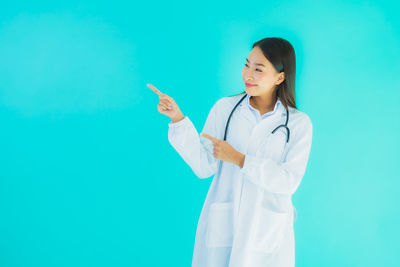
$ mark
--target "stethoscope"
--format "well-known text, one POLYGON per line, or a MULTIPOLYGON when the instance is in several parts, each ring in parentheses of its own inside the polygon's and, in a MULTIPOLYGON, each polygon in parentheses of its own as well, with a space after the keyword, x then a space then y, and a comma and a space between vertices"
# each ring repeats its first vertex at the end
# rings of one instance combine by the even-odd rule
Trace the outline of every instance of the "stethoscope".
MULTIPOLYGON (((272 132, 273 135, 280 127, 281 127, 285 128, 287 133, 287 138, 286 142, 288 143, 290 134, 290 131, 287 125, 288 124, 289 116, 289 112, 287 108, 285 108, 286 110, 286 120, 285 124, 282 124, 276 127, 272 132)), ((224 137, 224 141, 226 141, 227 129, 228 129, 230 120, 233 113, 238 105, 244 100, 247 95, 246 93, 235 106, 231 112, 226 125, 224 137)))

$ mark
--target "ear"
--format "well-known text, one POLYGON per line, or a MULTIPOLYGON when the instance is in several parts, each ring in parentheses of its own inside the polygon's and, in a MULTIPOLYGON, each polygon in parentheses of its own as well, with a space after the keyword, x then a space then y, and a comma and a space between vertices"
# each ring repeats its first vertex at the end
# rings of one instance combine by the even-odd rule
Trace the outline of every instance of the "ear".
POLYGON ((280 71, 279 76, 276 82, 276 85, 278 85, 284 81, 285 80, 284 73, 285 72, 281 72, 280 71))

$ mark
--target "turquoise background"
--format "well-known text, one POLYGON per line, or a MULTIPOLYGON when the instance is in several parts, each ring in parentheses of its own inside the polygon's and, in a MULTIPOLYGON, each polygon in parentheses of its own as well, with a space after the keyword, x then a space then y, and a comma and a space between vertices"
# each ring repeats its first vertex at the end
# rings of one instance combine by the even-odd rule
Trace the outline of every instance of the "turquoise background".
POLYGON ((298 107, 309 115, 313 124, 313 143, 306 174, 293 200, 299 214, 295 223, 296 245, 296 266, 400 266, 399 150, 400 48, 400 6, 397 1, 272 1, 205 1, 155 1, 136 3, 117 1, 2 1, 0 13, 0 266, 190 266, 197 223, 211 179, 199 180, 167 141, 169 118, 157 112, 158 96, 146 86, 148 82, 173 98, 200 131, 213 104, 222 97, 242 92, 244 88, 241 71, 253 43, 263 37, 282 37, 293 43, 297 58, 296 92, 298 107))

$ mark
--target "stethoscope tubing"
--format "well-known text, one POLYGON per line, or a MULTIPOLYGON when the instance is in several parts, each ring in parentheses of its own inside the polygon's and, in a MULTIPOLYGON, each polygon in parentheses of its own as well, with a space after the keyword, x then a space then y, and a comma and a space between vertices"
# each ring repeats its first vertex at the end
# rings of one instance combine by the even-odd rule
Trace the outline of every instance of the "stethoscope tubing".
MULTIPOLYGON (((289 143, 290 131, 288 127, 289 113, 288 108, 284 108, 286 109, 286 119, 285 124, 282 124, 276 127, 271 133, 273 134, 281 127, 285 128, 287 133, 287 137, 286 142, 289 143)), ((248 94, 244 94, 244 96, 240 99, 231 112, 228 118, 227 123, 225 129, 224 139, 222 140, 226 141, 227 132, 232 115, 239 104, 244 100, 247 95, 248 94)))

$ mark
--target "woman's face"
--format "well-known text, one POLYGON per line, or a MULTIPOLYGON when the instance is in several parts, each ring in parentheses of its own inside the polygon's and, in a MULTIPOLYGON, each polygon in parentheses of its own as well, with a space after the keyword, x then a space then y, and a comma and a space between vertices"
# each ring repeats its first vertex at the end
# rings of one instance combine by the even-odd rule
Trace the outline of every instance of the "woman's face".
POLYGON ((258 47, 254 47, 250 53, 246 61, 242 71, 242 77, 245 83, 254 84, 257 86, 245 86, 245 90, 248 94, 252 96, 267 95, 272 95, 273 92, 278 84, 284 81, 284 72, 278 73, 273 66, 267 59, 263 54, 261 49, 258 47))

